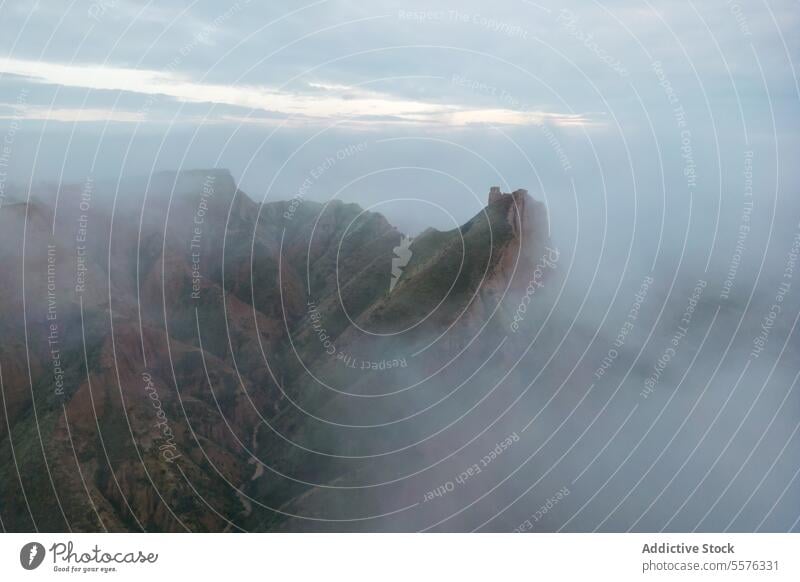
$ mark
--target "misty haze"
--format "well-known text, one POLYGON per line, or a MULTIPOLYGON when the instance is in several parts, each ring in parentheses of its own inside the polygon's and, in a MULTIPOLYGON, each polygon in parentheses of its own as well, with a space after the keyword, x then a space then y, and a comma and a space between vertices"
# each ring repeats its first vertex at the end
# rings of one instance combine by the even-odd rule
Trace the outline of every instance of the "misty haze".
POLYGON ((1 8, 8 31, 0 40, 0 525, 8 532, 352 532, 797 532, 800 528, 800 357, 800 227, 796 2, 694 4, 478 2, 419 3, 323 1, 311 4, 180 2, 148 4, 118 0, 62 6, 9 2, 1 8))

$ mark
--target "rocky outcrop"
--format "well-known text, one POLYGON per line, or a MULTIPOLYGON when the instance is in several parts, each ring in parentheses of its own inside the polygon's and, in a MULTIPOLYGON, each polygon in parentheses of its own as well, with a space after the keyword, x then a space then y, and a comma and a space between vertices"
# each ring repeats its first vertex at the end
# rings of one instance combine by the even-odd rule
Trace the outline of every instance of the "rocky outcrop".
MULTIPOLYGON (((347 482, 353 466, 309 451, 358 452, 380 448, 398 435, 390 431, 367 438, 314 420, 325 416, 343 425, 376 423, 420 405, 411 391, 388 408, 341 393, 366 394, 431 373, 460 350, 486 321, 506 325, 500 304, 524 282, 546 236, 545 209, 522 189, 507 195, 492 187, 487 207, 460 228, 445 232, 429 229, 406 246, 410 256, 399 276, 392 277, 393 257, 403 237, 384 217, 338 201, 324 205, 305 200, 259 204, 240 191, 227 170, 158 173, 149 179, 111 187, 101 197, 102 183, 62 189, 54 228, 54 192, 41 191, 35 201, 0 208, 1 270, 21 275, 1 280, 0 330, 7 337, 28 338, 28 343, 5 341, 0 348, 0 363, 9 425, 0 429, 0 497, 6 529, 86 530, 220 531, 241 526, 252 530, 279 527, 280 518, 268 508, 296 506, 314 495, 297 480, 347 482), (432 347, 409 368, 409 354, 430 342, 432 347), (55 290, 56 316, 48 319, 48 286, 55 290), (10 250, 25 231, 30 242, 25 252, 10 250), (55 345, 63 388, 54 390, 55 345), (36 513, 26 511, 25 494, 37 495, 36 513), (57 343, 51 341, 51 323, 57 326, 57 343), (27 318, 21 318, 24 295, 27 318)), ((436 399, 437 388, 423 397, 436 399)))

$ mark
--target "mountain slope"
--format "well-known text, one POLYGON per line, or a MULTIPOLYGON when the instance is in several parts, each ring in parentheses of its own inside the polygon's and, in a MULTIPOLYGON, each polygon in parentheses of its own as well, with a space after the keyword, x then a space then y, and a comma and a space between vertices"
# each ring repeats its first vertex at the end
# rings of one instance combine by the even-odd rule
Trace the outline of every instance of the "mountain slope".
POLYGON ((258 204, 239 190, 226 170, 154 174, 149 180, 61 188, 56 209, 54 189, 38 188, 33 198, 0 207, 0 268, 15 276, 3 278, 0 330, 7 339, 0 348, 4 422, 0 424, 0 496, 4 526, 9 530, 212 531, 289 527, 286 514, 311 512, 326 484, 342 483, 390 469, 382 457, 372 464, 369 455, 408 443, 435 424, 429 416, 401 425, 393 421, 441 398, 444 384, 430 381, 432 373, 469 346, 480 354, 494 345, 480 333, 508 325, 509 312, 503 297, 524 287, 545 235, 543 208, 523 191, 494 197, 484 211, 458 229, 445 232, 428 230, 409 244, 410 257, 392 289, 392 265, 404 237, 381 216, 342 202, 322 204, 304 200, 258 204), (412 385, 430 383, 423 391, 412 385))

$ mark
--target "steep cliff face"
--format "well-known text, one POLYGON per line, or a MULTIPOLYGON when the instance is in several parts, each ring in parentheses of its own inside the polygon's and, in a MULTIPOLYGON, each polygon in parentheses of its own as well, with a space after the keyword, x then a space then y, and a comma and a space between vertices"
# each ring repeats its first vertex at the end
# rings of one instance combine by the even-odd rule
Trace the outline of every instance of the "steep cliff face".
POLYGON ((445 232, 429 230, 411 242, 399 278, 394 263, 405 238, 381 216, 339 201, 324 205, 305 200, 257 204, 240 191, 227 171, 207 170, 154 175, 150 180, 109 187, 98 184, 62 188, 56 209, 54 190, 36 191, 36 200, 0 207, 0 269, 17 276, 3 279, 0 330, 9 339, 0 346, 4 414, 9 420, 0 427, 0 495, 7 530, 119 530, 209 531, 282 527, 285 517, 275 509, 313 507, 317 492, 309 483, 340 482, 368 468, 343 462, 336 456, 368 454, 412 437, 394 430, 347 428, 374 425, 440 397, 441 389, 409 390, 470 344, 483 349, 479 331, 508 325, 510 310, 502 305, 526 286, 532 264, 545 240, 545 210, 524 192, 494 195, 484 210, 460 228, 445 232), (362 397, 395 391, 399 398, 377 407, 362 397))
POLYGON ((533 199, 525 189, 519 189, 510 194, 501 194, 493 197, 490 192, 489 206, 497 206, 500 210, 505 209, 505 219, 511 230, 511 236, 500 252, 500 257, 482 290, 484 294, 509 292, 516 293, 527 287, 531 273, 545 246, 548 236, 547 214, 543 204, 533 199))

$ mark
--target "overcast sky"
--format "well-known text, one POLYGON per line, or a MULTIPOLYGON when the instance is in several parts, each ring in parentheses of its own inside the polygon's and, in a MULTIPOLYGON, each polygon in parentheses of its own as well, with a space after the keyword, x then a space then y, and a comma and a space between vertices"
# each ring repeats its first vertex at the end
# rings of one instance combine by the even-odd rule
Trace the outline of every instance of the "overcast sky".
POLYGON ((321 201, 338 197, 368 205, 385 202, 384 211, 412 230, 414 221, 447 227, 472 215, 482 206, 488 186, 527 187, 536 197, 552 203, 551 214, 572 218, 581 207, 593 213, 618 201, 622 213, 635 198, 663 213, 665 197, 675 201, 679 218, 689 195, 713 216, 723 209, 722 198, 738 197, 745 152, 754 150, 765 198, 790 199, 797 191, 798 127, 798 83, 793 63, 798 58, 798 0, 651 3, 646 0, 556 3, 551 1, 365 2, 334 0, 309 3, 245 1, 223 6, 218 2, 112 0, 34 3, 15 0, 1 4, 5 33, 0 39, 0 132, 11 138, 8 178, 18 182, 116 177, 184 167, 227 167, 255 199, 291 199, 313 169, 335 158, 305 193, 321 201), (418 198, 435 204, 389 201, 397 198, 418 198))

